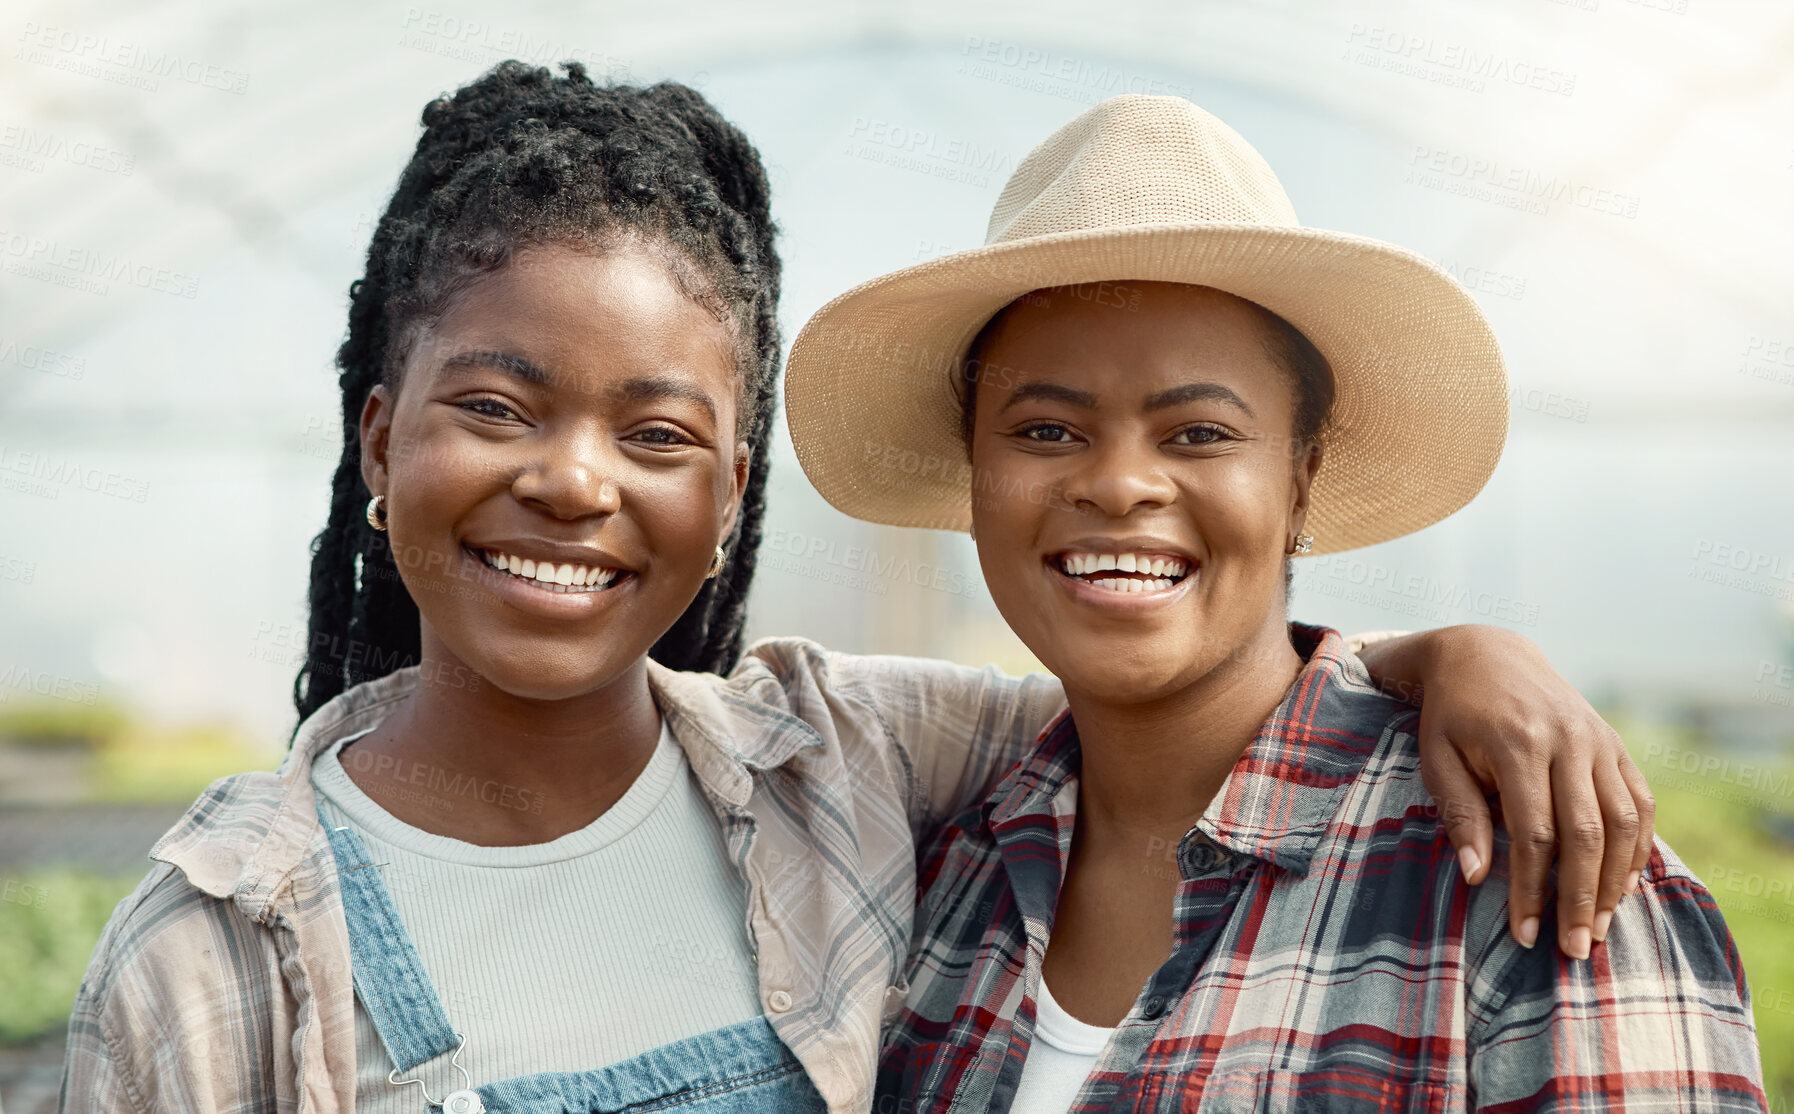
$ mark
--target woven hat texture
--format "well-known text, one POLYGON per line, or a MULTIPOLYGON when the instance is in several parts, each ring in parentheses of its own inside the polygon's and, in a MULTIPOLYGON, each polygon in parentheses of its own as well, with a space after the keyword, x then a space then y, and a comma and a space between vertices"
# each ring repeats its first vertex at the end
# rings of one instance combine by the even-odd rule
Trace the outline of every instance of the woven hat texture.
POLYGON ((1338 388, 1322 466, 1314 482, 1307 524, 1316 555, 1373 544, 1418 530, 1456 512, 1482 488, 1499 460, 1507 430, 1507 378, 1495 336, 1475 300, 1449 275, 1416 252, 1366 237, 1302 226, 1273 171, 1245 140, 1221 121, 1180 97, 1126 95, 1099 102, 1046 139, 1015 167, 992 212, 984 245, 875 278, 837 297, 813 316, 792 344, 786 372, 786 413, 800 463, 819 492, 835 507, 857 518, 896 525, 966 530, 978 483, 964 452, 957 381, 971 340, 994 314, 1023 293, 1050 286, 1100 284, 1083 295, 1125 306, 1127 281, 1155 280, 1211 286, 1267 307, 1301 330, 1330 361, 1338 388))

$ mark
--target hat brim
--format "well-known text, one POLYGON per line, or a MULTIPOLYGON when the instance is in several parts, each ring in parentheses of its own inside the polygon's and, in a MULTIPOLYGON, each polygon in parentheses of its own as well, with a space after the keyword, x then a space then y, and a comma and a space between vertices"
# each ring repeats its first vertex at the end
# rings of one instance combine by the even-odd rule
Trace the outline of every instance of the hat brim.
POLYGON ((966 462, 957 383, 969 343, 996 311, 1027 291, 1052 286, 1105 283, 1083 293, 1126 309, 1128 280, 1208 285, 1257 303, 1287 319, 1327 357, 1336 378, 1336 398, 1306 525, 1316 555, 1374 544, 1419 530, 1459 510, 1483 487, 1499 460, 1507 431, 1507 379, 1497 339, 1476 301, 1449 275, 1417 253, 1373 239, 1327 230, 1259 224, 1186 223, 1066 232, 963 251, 876 278, 835 298, 810 318, 790 347, 785 386, 787 418, 800 464, 823 498, 853 518, 892 525, 955 530, 969 529, 976 480, 966 462))

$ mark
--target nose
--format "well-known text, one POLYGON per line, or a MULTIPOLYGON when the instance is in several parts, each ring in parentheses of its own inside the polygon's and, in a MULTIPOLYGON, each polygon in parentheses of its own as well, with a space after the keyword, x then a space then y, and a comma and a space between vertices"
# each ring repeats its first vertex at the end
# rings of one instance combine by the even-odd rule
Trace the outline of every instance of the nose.
POLYGON ((1066 484, 1065 497, 1078 509, 1120 519, 1138 509, 1168 506, 1176 498, 1176 489, 1154 445, 1128 438, 1116 440, 1105 446, 1093 446, 1094 451, 1079 454, 1077 472, 1066 484))
POLYGON ((616 477, 622 469, 611 451, 609 437, 580 435, 570 432, 544 442, 532 461, 513 480, 512 493, 519 501, 563 520, 575 520, 596 515, 614 514, 620 509, 621 493, 616 477))

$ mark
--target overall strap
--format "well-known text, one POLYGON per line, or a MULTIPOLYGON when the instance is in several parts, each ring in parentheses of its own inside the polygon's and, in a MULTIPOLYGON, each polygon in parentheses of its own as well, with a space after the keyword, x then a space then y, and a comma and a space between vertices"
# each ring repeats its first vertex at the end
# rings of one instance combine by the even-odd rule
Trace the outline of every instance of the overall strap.
POLYGON ((456 1049, 460 1042, 383 883, 361 840, 350 828, 333 826, 319 806, 319 814, 336 860, 350 943, 354 987, 399 1072, 408 1072, 420 1064, 456 1049))

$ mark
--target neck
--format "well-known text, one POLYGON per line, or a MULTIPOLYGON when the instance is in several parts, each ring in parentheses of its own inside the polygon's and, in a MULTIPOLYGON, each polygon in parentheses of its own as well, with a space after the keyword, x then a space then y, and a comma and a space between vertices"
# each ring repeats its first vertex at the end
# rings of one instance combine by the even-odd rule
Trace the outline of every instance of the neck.
POLYGON ((1119 702, 1104 694, 1067 687, 1067 701, 1078 732, 1082 756, 1079 779, 1078 828, 1089 835, 1142 839, 1155 846, 1172 846, 1199 819, 1237 761, 1284 698, 1305 663, 1289 641, 1285 621, 1276 617, 1196 680, 1164 697, 1142 702, 1119 702))
POLYGON ((645 656, 598 688, 570 699, 542 700, 517 697, 488 682, 425 632, 417 683, 410 697, 365 737, 344 748, 341 762, 353 781, 396 817, 424 830, 491 847, 546 842, 592 823, 626 792, 652 756, 660 731, 660 716, 648 684, 645 656), (428 793, 396 793, 402 784, 428 793), (412 803, 422 796, 430 806, 412 803))

